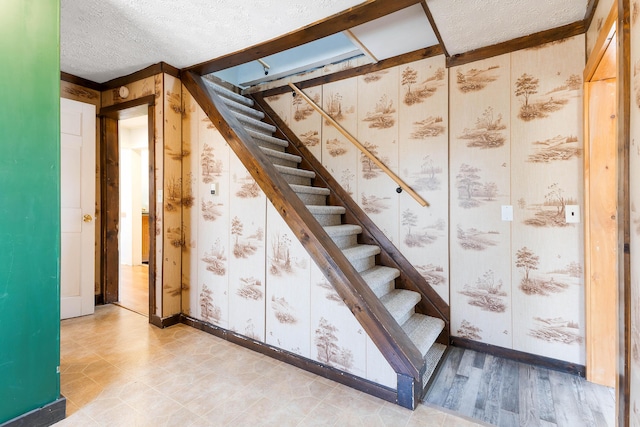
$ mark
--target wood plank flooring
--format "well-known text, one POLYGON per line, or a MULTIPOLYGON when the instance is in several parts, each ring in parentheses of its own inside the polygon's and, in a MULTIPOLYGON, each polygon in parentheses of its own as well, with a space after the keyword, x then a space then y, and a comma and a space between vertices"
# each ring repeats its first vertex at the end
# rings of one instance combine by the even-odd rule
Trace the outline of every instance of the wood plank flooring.
POLYGON ((516 426, 565 427, 615 427, 615 395, 613 389, 588 382, 583 378, 568 374, 525 364, 469 350, 451 347, 443 366, 425 399, 427 403, 448 409, 463 415, 492 425, 508 427, 516 426))
POLYGON ((121 264, 119 275, 119 300, 117 304, 123 307, 143 315, 148 316, 149 308, 149 298, 148 265, 138 265, 134 266, 121 264))

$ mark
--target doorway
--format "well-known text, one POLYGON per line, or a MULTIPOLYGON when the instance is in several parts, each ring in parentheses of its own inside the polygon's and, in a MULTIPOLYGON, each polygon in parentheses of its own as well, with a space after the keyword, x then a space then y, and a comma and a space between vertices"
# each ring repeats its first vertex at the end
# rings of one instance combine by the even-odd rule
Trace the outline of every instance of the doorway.
POLYGON ((119 120, 118 124, 120 196, 120 223, 118 239, 119 258, 118 305, 144 315, 149 316, 149 246, 150 241, 149 226, 149 173, 149 148, 148 116, 144 115, 119 120))
POLYGON ((155 231, 156 226, 155 217, 155 164, 154 115, 155 95, 150 95, 101 109, 101 205, 102 212, 100 225, 102 246, 100 259, 101 293, 104 303, 116 303, 148 316, 150 321, 156 317, 155 284, 155 231), (148 255, 143 258, 143 248, 148 255), (121 155, 120 144, 124 147, 121 155), (122 178, 120 169, 124 169, 122 178), (122 126, 122 137, 119 130, 122 126))

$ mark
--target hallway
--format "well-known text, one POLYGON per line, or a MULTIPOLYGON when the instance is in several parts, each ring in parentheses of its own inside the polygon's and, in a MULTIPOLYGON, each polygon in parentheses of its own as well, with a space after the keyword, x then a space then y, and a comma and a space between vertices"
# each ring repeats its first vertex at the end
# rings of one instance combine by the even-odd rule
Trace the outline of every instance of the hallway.
POLYGON ((413 412, 235 345, 182 324, 163 329, 149 325, 146 317, 113 305, 97 306, 95 315, 61 321, 61 392, 67 399, 67 418, 55 426, 317 426, 450 426, 469 427, 481 425, 427 405, 421 405, 413 412))

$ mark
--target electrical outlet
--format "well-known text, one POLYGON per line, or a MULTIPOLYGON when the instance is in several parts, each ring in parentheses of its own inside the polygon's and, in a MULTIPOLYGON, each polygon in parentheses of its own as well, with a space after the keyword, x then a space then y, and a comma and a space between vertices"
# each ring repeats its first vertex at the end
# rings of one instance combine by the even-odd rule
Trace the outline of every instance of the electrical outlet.
POLYGON ((210 189, 210 193, 215 196, 219 195, 219 188, 218 183, 212 183, 210 189))
POLYGON ((503 205, 501 208, 501 215, 502 221, 513 221, 513 206, 509 205, 503 205))
POLYGON ((578 205, 566 205, 565 207, 565 211, 566 223, 580 223, 580 209, 578 205))

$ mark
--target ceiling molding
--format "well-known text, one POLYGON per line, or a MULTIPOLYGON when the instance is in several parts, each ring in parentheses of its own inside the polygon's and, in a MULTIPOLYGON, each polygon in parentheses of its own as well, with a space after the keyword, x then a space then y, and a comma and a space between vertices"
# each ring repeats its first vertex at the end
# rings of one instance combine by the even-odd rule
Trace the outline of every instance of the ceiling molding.
POLYGON ((61 71, 60 76, 60 80, 63 81, 81 86, 85 88, 92 89, 98 91, 105 90, 102 84, 80 77, 76 76, 72 74, 61 71))
POLYGON ((425 0, 420 2, 426 15, 429 22, 438 40, 442 50, 446 58, 450 57, 435 21, 431 12, 428 7, 425 0))
POLYGON ((236 52, 192 66, 184 68, 183 71, 191 71, 200 75, 208 74, 265 57, 348 29, 419 3, 422 0, 370 0, 365 3, 354 7, 284 35, 236 52))
POLYGON ((581 20, 570 24, 521 37, 493 45, 454 55, 447 58, 447 68, 466 64, 523 49, 539 46, 543 44, 582 34, 586 31, 583 20, 581 20))
POLYGON ((125 76, 110 80, 102 84, 104 90, 113 89, 158 74, 165 73, 177 78, 181 77, 179 69, 164 62, 160 62, 125 76))
MULTIPOLYGON (((440 44, 426 48, 411 52, 383 60, 377 63, 365 65, 315 78, 295 83, 298 88, 303 89, 342 80, 349 78, 374 72, 436 56, 443 54, 440 44)), ((285 82, 284 85, 276 88, 273 88, 260 92, 264 97, 272 96, 291 92, 291 88, 285 82)))
POLYGON ((595 13, 596 12, 599 0, 589 0, 587 6, 584 21, 584 25, 586 30, 588 30, 591 24, 594 17, 595 13))

